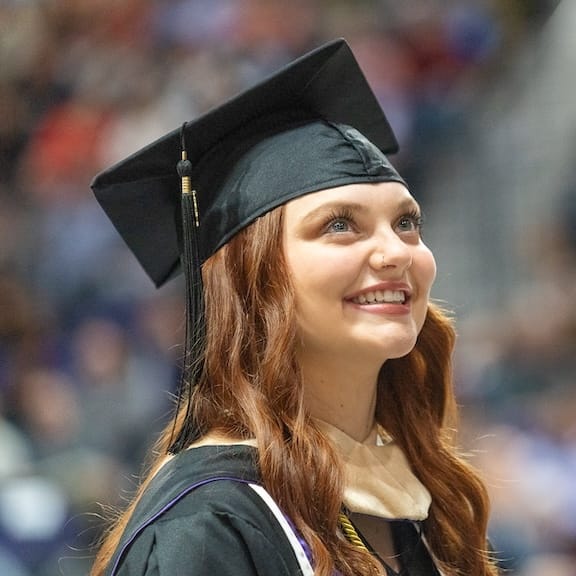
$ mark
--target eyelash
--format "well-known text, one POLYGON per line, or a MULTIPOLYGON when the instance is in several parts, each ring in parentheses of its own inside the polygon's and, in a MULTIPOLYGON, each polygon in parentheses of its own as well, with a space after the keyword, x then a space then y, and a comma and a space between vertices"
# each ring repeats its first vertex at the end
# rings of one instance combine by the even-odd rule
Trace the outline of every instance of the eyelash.
MULTIPOLYGON (((336 211, 332 211, 323 224, 322 228, 328 232, 330 231, 330 227, 334 225, 335 223, 343 221, 352 226, 355 226, 355 220, 352 211, 346 208, 336 211)), ((398 220, 398 226, 402 221, 409 220, 413 225, 415 230, 421 233, 424 223, 424 219, 422 215, 418 210, 414 209, 400 217, 398 220)))
POLYGON ((415 209, 399 218, 398 223, 399 223, 405 220, 410 220, 414 226, 417 231, 421 231, 424 224, 424 219, 422 215, 415 209))
POLYGON ((355 225, 355 220, 352 211, 346 208, 342 208, 341 210, 331 212, 324 222, 322 228, 325 232, 330 232, 330 227, 339 222, 346 222, 348 225, 353 226, 355 225))

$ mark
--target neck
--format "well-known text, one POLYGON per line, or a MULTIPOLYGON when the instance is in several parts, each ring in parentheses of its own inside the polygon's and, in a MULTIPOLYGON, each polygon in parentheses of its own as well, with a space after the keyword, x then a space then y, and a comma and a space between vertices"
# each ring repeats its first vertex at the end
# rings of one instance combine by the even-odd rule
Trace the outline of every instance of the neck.
POLYGON ((365 367, 335 362, 333 357, 324 361, 315 356, 314 360, 301 359, 301 366, 304 382, 304 395, 307 408, 312 417, 322 420, 341 430, 351 437, 360 442, 364 442, 373 430, 375 419, 375 409, 376 405, 378 368, 369 369, 365 367))

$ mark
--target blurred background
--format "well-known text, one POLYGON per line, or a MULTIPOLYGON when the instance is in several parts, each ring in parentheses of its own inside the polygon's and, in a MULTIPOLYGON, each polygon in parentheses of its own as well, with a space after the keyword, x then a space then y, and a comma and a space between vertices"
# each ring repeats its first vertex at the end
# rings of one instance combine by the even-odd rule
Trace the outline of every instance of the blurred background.
POLYGON ((570 0, 247 0, 0 0, 0 575, 5 576, 84 576, 90 565, 90 545, 99 535, 101 506, 121 505, 134 489, 147 449, 166 420, 177 378, 183 315, 182 287, 178 279, 157 292, 139 268, 93 199, 88 183, 97 171, 245 88, 284 63, 327 40, 343 35, 350 43, 400 140, 402 151, 394 160, 427 213, 425 239, 435 252, 440 272, 433 296, 447 303, 457 320, 456 384, 462 411, 462 446, 486 478, 494 504, 490 535, 503 565, 513 576, 576 576, 576 306, 576 102, 576 4, 570 0))

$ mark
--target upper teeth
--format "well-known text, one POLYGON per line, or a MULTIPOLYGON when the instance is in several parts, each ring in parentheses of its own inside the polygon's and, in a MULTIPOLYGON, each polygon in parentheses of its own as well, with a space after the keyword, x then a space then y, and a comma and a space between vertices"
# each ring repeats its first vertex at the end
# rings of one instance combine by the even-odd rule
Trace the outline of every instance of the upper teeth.
POLYGON ((397 290, 385 290, 383 291, 378 290, 374 291, 371 291, 360 295, 353 299, 353 301, 361 304, 372 303, 382 303, 386 302, 391 303, 403 303, 406 297, 405 292, 397 290))

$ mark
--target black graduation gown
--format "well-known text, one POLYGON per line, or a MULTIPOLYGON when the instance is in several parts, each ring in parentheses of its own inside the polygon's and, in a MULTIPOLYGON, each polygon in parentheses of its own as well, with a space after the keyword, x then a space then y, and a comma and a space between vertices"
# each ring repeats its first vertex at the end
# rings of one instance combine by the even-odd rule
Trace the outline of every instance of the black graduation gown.
POLYGON ((143 495, 127 527, 107 572, 111 576, 215 576, 296 575, 301 573, 294 553, 281 527, 268 507, 247 483, 259 483, 255 465, 256 449, 241 445, 231 446, 207 446, 184 451, 172 459, 161 469, 143 495), (191 486, 213 478, 222 480, 211 481, 190 490, 191 486))
MULTIPOLYGON (((294 576, 302 574, 295 554, 283 530, 269 508, 248 484, 260 482, 255 463, 256 453, 254 448, 242 445, 228 446, 207 446, 184 451, 172 459, 160 470, 144 493, 134 512, 107 570, 107 576, 294 576)), ((430 576, 438 574, 430 563, 429 555, 425 553, 423 568, 409 571, 410 576, 430 576)), ((405 539, 400 531, 395 531, 396 542, 402 546, 405 539)), ((413 533, 408 526, 407 542, 413 533)))

